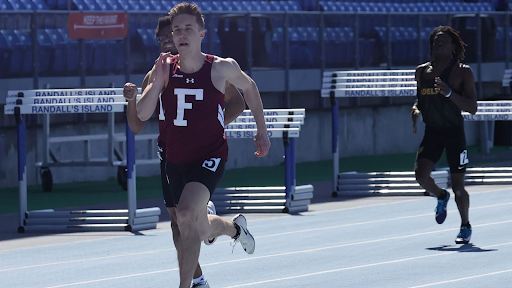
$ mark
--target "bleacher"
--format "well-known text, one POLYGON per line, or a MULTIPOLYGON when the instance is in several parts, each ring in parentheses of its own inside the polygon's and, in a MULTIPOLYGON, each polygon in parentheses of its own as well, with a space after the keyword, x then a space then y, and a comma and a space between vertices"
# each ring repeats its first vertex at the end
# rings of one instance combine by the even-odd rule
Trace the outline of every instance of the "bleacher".
MULTIPOLYGON (((353 12, 360 12, 363 19, 359 21, 359 65, 363 67, 378 66, 387 61, 387 17, 385 13, 461 13, 494 11, 491 1, 475 1, 469 2, 446 0, 442 2, 409 0, 322 1, 302 0, 264 1, 196 1, 207 17, 215 17, 211 47, 207 36, 203 44, 205 53, 222 54, 220 37, 217 25, 221 14, 207 14, 211 12, 294 12, 317 11, 351 13, 343 17, 326 14, 324 31, 326 68, 354 67, 355 34, 353 26, 353 12), (383 13, 379 15, 364 15, 364 13, 383 13)), ((13 77, 30 77, 32 73, 32 53, 30 31, 31 11, 68 10, 68 0, 0 0, 0 58, 4 64, 0 69, 0 78, 13 77), (3 14, 2 11, 19 11, 19 14, 3 14)), ((95 11, 143 11, 152 13, 129 14, 130 49, 136 56, 132 68, 134 73, 143 73, 149 69, 160 50, 154 36, 156 17, 162 15, 180 1, 150 0, 71 0, 70 10, 95 11)), ((45 14, 38 15, 39 72, 41 76, 79 75, 78 42, 67 37, 67 14, 45 14)), ((320 59, 320 39, 319 16, 289 14, 290 22, 287 32, 290 46, 290 68, 295 69, 319 68, 320 59)), ((91 75, 122 74, 125 68, 125 40, 86 41, 86 74, 91 75)), ((390 30, 393 65, 416 65, 419 55, 417 21, 410 21, 410 15, 403 14, 393 18, 390 30)), ((265 67, 284 67, 284 25, 282 15, 267 14, 273 24, 269 29, 269 60, 264 62, 265 67)), ((428 52, 428 36, 434 27, 445 23, 433 16, 424 18, 421 34, 423 55, 428 52)), ((498 26, 494 48, 494 60, 504 61, 505 30, 498 26)), ((245 33, 245 27, 239 24, 238 31, 245 33)))

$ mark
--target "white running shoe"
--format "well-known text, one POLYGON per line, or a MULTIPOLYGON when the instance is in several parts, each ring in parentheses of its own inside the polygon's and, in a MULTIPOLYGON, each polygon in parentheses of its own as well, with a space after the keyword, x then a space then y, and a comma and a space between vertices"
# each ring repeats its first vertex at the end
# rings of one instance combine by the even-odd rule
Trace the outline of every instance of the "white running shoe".
POLYGON ((199 283, 195 284, 192 284, 191 288, 210 288, 210 286, 207 281, 199 283))
POLYGON ((233 239, 233 244, 231 245, 234 247, 238 241, 240 243, 245 251, 249 254, 253 254, 255 249, 255 241, 253 237, 249 231, 247 229, 247 223, 246 218, 241 214, 239 214, 234 217, 233 217, 232 221, 240 228, 240 234, 237 239, 233 239))
MULTIPOLYGON (((211 201, 209 201, 207 205, 208 213, 210 215, 216 215, 216 209, 214 203, 211 201)), ((209 238, 203 241, 207 245, 211 245, 218 239, 216 238, 209 238)), ((206 286, 204 287, 208 287, 210 286, 206 286)), ((201 287, 203 286, 198 286, 201 287)))

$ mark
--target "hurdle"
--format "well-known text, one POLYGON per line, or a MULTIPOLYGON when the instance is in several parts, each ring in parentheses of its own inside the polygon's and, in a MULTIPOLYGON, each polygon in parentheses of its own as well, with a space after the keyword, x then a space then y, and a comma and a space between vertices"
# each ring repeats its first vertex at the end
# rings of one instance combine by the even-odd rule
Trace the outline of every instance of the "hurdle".
MULTIPOLYGON (((488 130, 484 130, 486 134, 481 141, 485 141, 485 149, 489 149, 492 147, 494 136, 494 121, 512 121, 512 100, 504 100, 502 101, 477 101, 478 110, 476 114, 472 115, 466 112, 462 112, 462 115, 465 121, 478 121, 482 122, 488 130)), ((477 167, 473 168, 467 168, 465 179, 465 183, 469 185, 475 185, 512 184, 512 167, 477 167)))
MULTIPOLYGON (((262 213, 297 213, 308 211, 315 188, 311 185, 296 185, 295 154, 295 139, 300 136, 301 127, 304 123, 306 114, 304 108, 296 109, 263 109, 264 116, 269 138, 278 138, 283 139, 284 151, 284 167, 285 171, 284 186, 262 187, 241 187, 217 188, 211 198, 215 205, 218 213, 237 213, 241 212, 262 213)), ((257 127, 253 116, 250 110, 244 110, 233 122, 225 126, 225 136, 229 139, 252 139, 257 131, 257 127)), ((145 164, 160 163, 158 158, 136 160, 145 164)), ((140 134, 136 136, 145 139, 156 139, 158 134, 140 134)))
MULTIPOLYGON (((312 185, 296 185, 295 154, 295 139, 299 137, 299 133, 305 120, 305 109, 301 108, 297 109, 264 109, 265 122, 267 126, 268 134, 269 138, 282 138, 284 146, 285 181, 284 186, 268 187, 243 187, 217 188, 212 198, 218 212, 228 213, 249 212, 273 212, 296 213, 307 211, 313 197, 314 189, 312 185)), ((250 110, 246 110, 230 124, 226 126, 225 133, 226 137, 234 139, 253 138, 256 131, 256 126, 254 122, 254 118, 250 110), (252 133, 241 133, 239 129, 251 129, 252 133)))
MULTIPOLYGON (((408 172, 388 172, 360 173, 352 172, 339 174, 339 152, 338 147, 339 139, 338 114, 339 108, 337 98, 348 97, 393 97, 416 96, 415 70, 356 70, 354 71, 336 71, 323 73, 321 96, 330 99, 332 120, 332 143, 333 165, 333 189, 332 196, 337 198, 339 191, 343 190, 344 194, 361 193, 377 193, 389 195, 400 194, 414 195, 419 194, 424 194, 425 190, 416 183, 415 177, 408 172)), ((448 182, 446 172, 431 174, 438 183, 443 186, 448 182)))
MULTIPOLYGON (((101 113, 114 113, 125 112, 126 103, 122 88, 103 88, 99 89, 57 89, 8 91, 8 95, 5 107, 5 114, 15 115, 17 130, 19 206, 19 233, 34 231, 62 231, 69 232, 92 231, 137 231, 151 229, 155 229, 161 213, 160 207, 137 209, 136 204, 136 176, 134 135, 126 123, 126 171, 127 183, 128 209, 110 210, 95 210, 57 211, 50 209, 35 211, 28 211, 27 206, 26 153, 26 124, 24 115, 31 114, 101 113)), ((67 163, 71 166, 77 166, 77 163, 67 163)))
MULTIPOLYGON (((114 112, 104 111, 108 116, 107 133, 103 134, 90 135, 50 137, 50 114, 67 113, 89 113, 88 106, 84 106, 84 112, 81 112, 78 108, 73 111, 62 111, 62 109, 71 109, 71 106, 63 106, 74 98, 73 102, 78 104, 90 101, 97 103, 107 103, 103 101, 123 101, 122 95, 114 94, 108 95, 108 93, 115 93, 110 90, 98 89, 92 89, 79 92, 72 89, 62 89, 57 92, 44 90, 37 91, 38 98, 26 98, 31 99, 29 104, 34 106, 25 106, 24 109, 37 109, 43 117, 43 124, 42 143, 43 149, 42 162, 35 162, 36 167, 40 167, 41 185, 44 192, 51 192, 53 185, 53 179, 50 167, 107 166, 111 166, 118 167, 117 176, 118 182, 125 191, 127 190, 127 185, 125 161, 122 156, 123 153, 117 150, 114 145, 116 139, 125 138, 125 133, 114 135, 115 119, 114 112), (69 143, 72 142, 80 142, 84 144, 83 155, 83 161, 59 159, 56 157, 51 149, 51 144, 64 143, 69 143), (106 158, 98 158, 92 159, 90 156, 90 145, 92 141, 98 141, 100 140, 107 140, 108 145, 106 158), (44 98, 48 96, 70 96, 65 99, 57 98, 44 98), (98 94, 96 98, 92 97, 81 92, 98 94)), ((18 98, 16 94, 10 94, 6 100, 6 104, 15 105, 18 98)))

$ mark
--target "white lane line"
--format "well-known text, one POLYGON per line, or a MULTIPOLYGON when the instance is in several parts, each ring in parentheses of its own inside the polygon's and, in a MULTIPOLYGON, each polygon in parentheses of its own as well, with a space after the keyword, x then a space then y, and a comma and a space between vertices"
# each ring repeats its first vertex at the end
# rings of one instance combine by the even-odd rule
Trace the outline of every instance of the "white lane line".
MULTIPOLYGON (((240 262, 257 260, 261 259, 279 257, 300 254, 316 252, 324 250, 367 244, 392 240, 403 239, 430 234, 434 234, 449 231, 456 231, 460 228, 454 228, 450 229, 440 230, 408 235, 385 238, 365 241, 361 241, 325 247, 281 253, 255 257, 231 260, 217 262, 200 265, 203 267, 240 262)), ((100 282, 119 279, 140 276, 157 273, 161 273, 178 270, 178 267, 173 269, 163 270, 151 272, 132 274, 122 276, 92 280, 89 281, 63 284, 59 286, 46 287, 51 288, 66 287, 100 282)), ((378 265, 405 261, 403 260, 395 260, 391 261, 381 262, 380 263, 355 266, 357 268, 369 267, 378 265)), ((473 227, 479 227, 503 224, 512 223, 511 219, 506 221, 494 222, 485 224, 473 225, 473 227)), ((444 254, 450 254, 463 251, 469 251, 477 249, 481 249, 484 247, 475 247, 473 248, 450 252, 444 252, 444 254)), ((427 257, 440 256, 437 254, 435 255, 429 255, 410 258, 405 258, 410 260, 415 259, 419 259, 427 257)), ((333 270, 333 272, 346 270, 355 268, 348 268, 333 270)), ((508 242, 503 244, 495 244, 498 245, 505 245, 512 244, 512 242, 508 242)), ((303 276, 295 276, 299 278, 303 276)), ((327 273, 325 272, 317 272, 320 273, 327 273)), ((316 275, 315 273, 310 275, 316 275)))
MULTIPOLYGON (((512 242, 506 242, 508 243, 503 243, 491 245, 483 247, 476 247, 457 251, 447 252, 441 254, 429 255, 414 257, 398 259, 394 260, 362 265, 348 267, 337 269, 321 271, 313 273, 274 279, 255 282, 247 283, 226 287, 224 288, 230 288, 252 286, 262 284, 273 283, 281 281, 301 278, 320 275, 329 273, 340 272, 344 271, 370 267, 404 262, 414 260, 444 256, 456 253, 462 252, 466 252, 474 250, 510 245, 512 242)), ((422 285, 417 287, 423 287, 422 285)))
MULTIPOLYGON (((260 236, 254 237, 257 239, 264 238, 268 238, 291 234, 312 232, 347 227, 371 224, 415 218, 434 215, 432 213, 431 213, 408 216, 377 220, 364 222, 353 223, 324 227, 310 229, 306 229, 260 236)), ((152 250, 148 251, 115 255, 83 259, 65 261, 18 267, 4 269, 0 269, 0 273, 10 271, 33 268, 74 263, 89 261, 96 261, 109 259, 122 257, 126 257, 171 251, 175 251, 175 248, 168 248, 170 249, 152 250)), ((473 208, 470 210, 476 210, 481 209, 492 208, 501 206, 512 205, 512 202, 503 203, 483 206, 473 208)), ((440 230, 425 233, 429 234, 439 232, 441 232, 457 230, 459 228, 452 228, 454 229, 440 230)), ((229 243, 232 241, 231 240, 216 242, 218 243, 229 243)), ((458 213, 458 210, 451 210, 447 213, 458 213)), ((394 238, 383 238, 386 240, 391 240, 394 238)), ((475 227, 479 227, 479 225, 472 225, 475 227)), ((414 235, 424 235, 424 233, 414 235)))
POLYGON ((444 281, 426 284, 418 286, 412 286, 409 288, 415 288, 426 287, 444 284, 450 283, 467 280, 484 277, 497 275, 500 274, 512 272, 512 268, 511 269, 499 271, 483 274, 467 277, 455 279, 444 281))

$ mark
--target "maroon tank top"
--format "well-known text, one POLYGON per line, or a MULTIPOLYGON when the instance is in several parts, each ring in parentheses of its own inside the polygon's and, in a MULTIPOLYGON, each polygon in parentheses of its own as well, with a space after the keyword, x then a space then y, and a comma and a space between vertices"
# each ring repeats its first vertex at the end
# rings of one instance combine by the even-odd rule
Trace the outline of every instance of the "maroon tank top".
POLYGON ((228 153, 227 141, 224 132, 224 95, 213 84, 211 80, 211 72, 214 56, 206 55, 203 65, 197 72, 189 74, 181 72, 178 66, 178 56, 173 56, 171 60, 169 78, 169 82, 161 96, 161 104, 163 108, 165 119, 164 127, 160 126, 165 129, 166 159, 174 163, 181 164, 201 163, 212 158, 220 158, 227 161, 228 153))

